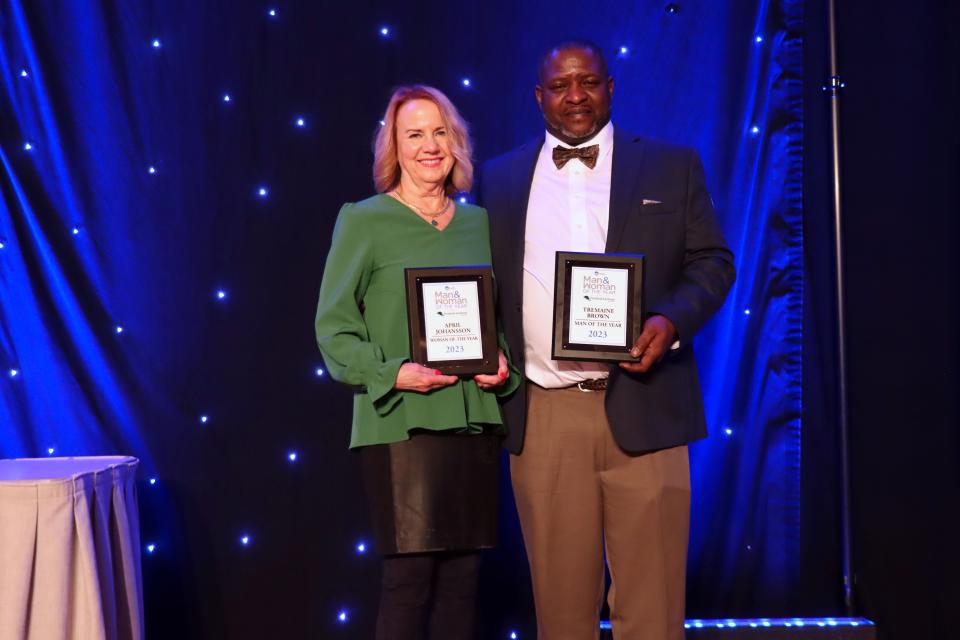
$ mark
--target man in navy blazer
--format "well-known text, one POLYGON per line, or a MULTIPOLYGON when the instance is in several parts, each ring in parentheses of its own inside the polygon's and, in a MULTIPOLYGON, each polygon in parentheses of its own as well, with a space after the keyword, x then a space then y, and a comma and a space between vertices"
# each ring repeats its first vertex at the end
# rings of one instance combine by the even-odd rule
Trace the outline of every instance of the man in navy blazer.
POLYGON ((613 580, 608 599, 615 639, 683 639, 686 556, 689 521, 690 487, 687 444, 707 434, 692 339, 722 304, 735 276, 733 258, 717 221, 698 155, 692 150, 646 139, 613 127, 610 117, 613 83, 600 49, 590 43, 576 40, 553 47, 542 59, 535 93, 546 123, 545 135, 483 165, 480 197, 489 214, 493 261, 498 281, 500 315, 513 359, 528 383, 503 403, 513 486, 531 570, 540 638, 580 640, 598 637, 605 557, 613 580), (628 361, 617 365, 552 360, 549 348, 553 314, 554 251, 581 251, 646 255, 645 297, 648 315, 628 361))

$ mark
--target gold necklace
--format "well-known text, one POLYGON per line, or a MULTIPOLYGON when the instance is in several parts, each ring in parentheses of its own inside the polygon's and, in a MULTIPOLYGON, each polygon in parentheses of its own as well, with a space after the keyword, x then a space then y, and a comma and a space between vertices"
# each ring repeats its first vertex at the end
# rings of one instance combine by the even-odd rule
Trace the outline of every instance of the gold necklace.
POLYGON ((438 211, 428 213, 419 207, 405 200, 400 194, 397 188, 393 192, 397 199, 423 217, 428 218, 430 222, 434 227, 439 226, 437 219, 447 211, 452 201, 449 196, 445 196, 443 206, 438 211))

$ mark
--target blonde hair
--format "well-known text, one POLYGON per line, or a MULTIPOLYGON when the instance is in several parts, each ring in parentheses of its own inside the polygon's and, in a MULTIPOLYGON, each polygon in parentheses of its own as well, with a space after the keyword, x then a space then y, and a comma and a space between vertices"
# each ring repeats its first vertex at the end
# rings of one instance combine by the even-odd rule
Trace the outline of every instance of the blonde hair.
POLYGON ((398 87, 393 93, 388 104, 380 126, 375 136, 373 148, 374 152, 373 175, 375 187, 378 193, 384 193, 393 189, 399 184, 401 173, 398 159, 396 123, 398 110, 407 102, 420 99, 430 101, 436 105, 446 128, 451 154, 455 160, 454 166, 446 179, 445 190, 448 195, 460 192, 470 192, 473 180, 472 147, 469 136, 469 127, 450 100, 438 89, 425 85, 411 85, 398 87))

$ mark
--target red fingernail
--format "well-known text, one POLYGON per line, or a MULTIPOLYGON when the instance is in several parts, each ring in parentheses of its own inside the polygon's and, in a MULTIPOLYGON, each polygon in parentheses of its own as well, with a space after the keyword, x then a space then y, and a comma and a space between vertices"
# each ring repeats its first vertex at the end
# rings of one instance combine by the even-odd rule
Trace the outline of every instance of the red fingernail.
POLYGON ((439 370, 434 370, 434 375, 442 375, 441 371, 439 370))
POLYGON ((506 379, 508 376, 509 375, 505 372, 498 372, 499 378, 502 379, 506 379))

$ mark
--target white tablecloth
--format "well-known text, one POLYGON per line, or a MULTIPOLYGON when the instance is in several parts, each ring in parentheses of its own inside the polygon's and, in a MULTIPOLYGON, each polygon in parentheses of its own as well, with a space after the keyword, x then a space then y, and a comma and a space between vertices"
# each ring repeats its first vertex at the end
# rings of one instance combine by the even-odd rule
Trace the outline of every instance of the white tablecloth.
POLYGON ((136 458, 117 456, 0 460, 0 640, 63 640, 142 639, 144 635, 139 523, 135 482, 136 458))

